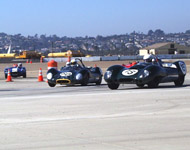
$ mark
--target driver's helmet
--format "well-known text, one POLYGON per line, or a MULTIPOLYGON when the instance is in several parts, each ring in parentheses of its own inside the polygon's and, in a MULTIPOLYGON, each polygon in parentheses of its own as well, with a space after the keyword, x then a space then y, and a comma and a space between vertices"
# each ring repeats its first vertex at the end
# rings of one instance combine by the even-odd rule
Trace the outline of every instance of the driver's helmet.
POLYGON ((153 55, 149 54, 145 55, 144 54, 143 60, 146 62, 152 62, 154 58, 153 55))
POLYGON ((75 60, 71 60, 71 66, 77 66, 77 61, 74 59, 75 60))
POLYGON ((71 62, 66 62, 66 67, 69 67, 71 64, 71 62))
POLYGON ((22 67, 22 63, 18 63, 18 67, 22 67))

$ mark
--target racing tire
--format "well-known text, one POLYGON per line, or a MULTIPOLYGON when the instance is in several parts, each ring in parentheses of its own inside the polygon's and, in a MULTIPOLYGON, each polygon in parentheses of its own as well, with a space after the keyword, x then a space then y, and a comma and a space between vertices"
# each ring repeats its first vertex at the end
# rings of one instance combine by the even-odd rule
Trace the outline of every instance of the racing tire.
POLYGON ((89 80, 89 76, 87 74, 86 77, 85 76, 81 84, 82 86, 86 86, 88 84, 89 80))
POLYGON ((98 81, 97 80, 96 85, 100 85, 102 81, 102 77, 100 77, 98 81))
POLYGON ((179 78, 175 81, 174 82, 175 86, 182 86, 183 85, 185 76, 179 76, 179 78))
POLYGON ((55 87, 56 85, 57 84, 49 83, 48 81, 48 85, 51 87, 55 87))
POLYGON ((5 79, 7 79, 7 74, 5 74, 5 79))
POLYGON ((23 78, 26 78, 26 72, 23 76, 23 78))
POLYGON ((136 84, 139 88, 143 88, 144 86, 144 84, 136 84))
POLYGON ((159 80, 157 79, 155 79, 151 81, 148 83, 148 88, 157 88, 159 84, 159 80))
POLYGON ((118 89, 118 88, 120 84, 116 83, 108 83, 108 87, 113 90, 118 89))

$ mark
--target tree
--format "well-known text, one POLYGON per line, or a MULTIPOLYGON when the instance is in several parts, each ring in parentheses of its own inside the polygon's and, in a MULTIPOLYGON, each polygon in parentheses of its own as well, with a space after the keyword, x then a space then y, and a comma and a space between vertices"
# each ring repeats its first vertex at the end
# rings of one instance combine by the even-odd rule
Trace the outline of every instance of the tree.
POLYGON ((186 32, 186 34, 190 34, 190 30, 186 30, 185 34, 186 32))
POLYGON ((151 30, 148 31, 148 36, 152 36, 154 32, 151 30))
POLYGON ((154 30, 156 31, 154 32, 156 36, 164 36, 165 35, 164 31, 160 30, 162 29, 156 29, 158 30, 154 30))

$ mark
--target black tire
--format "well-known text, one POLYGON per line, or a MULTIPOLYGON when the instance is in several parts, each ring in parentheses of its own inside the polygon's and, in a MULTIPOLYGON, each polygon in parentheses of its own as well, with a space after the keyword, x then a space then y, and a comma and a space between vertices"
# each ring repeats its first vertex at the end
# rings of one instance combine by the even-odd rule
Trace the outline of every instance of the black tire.
POLYGON ((118 88, 120 84, 116 83, 108 83, 108 87, 113 90, 118 89, 118 88))
POLYGON ((174 82, 175 86, 182 86, 183 85, 185 76, 179 76, 179 78, 175 81, 174 82))
POLYGON ((102 75, 96 83, 96 85, 100 85, 102 81, 102 75))
POLYGON ((5 74, 5 79, 7 79, 7 74, 5 74))
POLYGON ((56 85, 57 84, 49 83, 48 81, 48 85, 51 87, 55 87, 56 85))
POLYGON ((86 78, 85 76, 81 84, 82 86, 86 86, 89 82, 89 75, 87 73, 86 78))
POLYGON ((23 76, 23 78, 26 78, 26 72, 23 76))
POLYGON ((136 84, 139 88, 143 88, 144 86, 144 84, 136 84))
POLYGON ((151 88, 157 88, 159 84, 159 79, 155 79, 153 80, 148 83, 148 87, 151 88))

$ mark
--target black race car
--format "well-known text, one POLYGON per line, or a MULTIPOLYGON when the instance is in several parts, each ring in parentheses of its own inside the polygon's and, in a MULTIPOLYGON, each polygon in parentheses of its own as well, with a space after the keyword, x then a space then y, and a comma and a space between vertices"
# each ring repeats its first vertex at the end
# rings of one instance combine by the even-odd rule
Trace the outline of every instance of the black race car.
POLYGON ((183 85, 186 73, 186 64, 182 61, 177 61, 173 63, 165 63, 160 60, 161 59, 155 58, 156 59, 152 62, 145 62, 139 63, 129 68, 124 67, 126 66, 116 65, 112 66, 108 68, 104 76, 104 78, 107 83, 109 88, 112 89, 116 89, 118 88, 120 84, 136 84, 137 86, 142 88, 143 86, 147 84, 150 88, 158 87, 159 83, 172 82, 177 86, 181 86, 183 85))
POLYGON ((60 69, 60 71, 56 70, 57 69, 51 68, 47 73, 47 77, 48 83, 50 87, 55 87, 57 83, 58 84, 65 85, 80 84, 84 86, 88 84, 89 83, 96 83, 96 85, 100 85, 102 81, 102 77, 103 75, 101 69, 98 67, 87 67, 83 64, 82 59, 77 58, 68 63, 67 61, 66 66, 65 66, 60 69))

